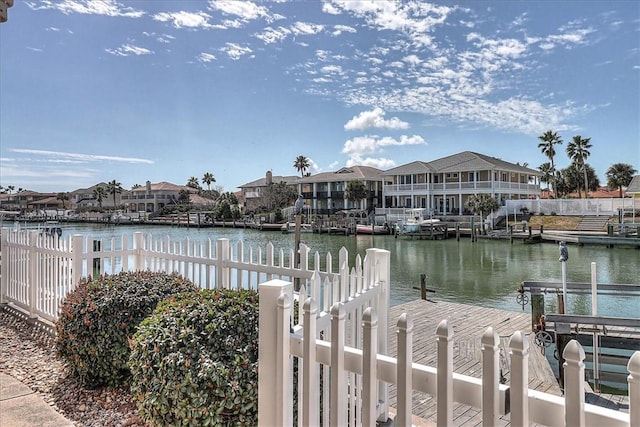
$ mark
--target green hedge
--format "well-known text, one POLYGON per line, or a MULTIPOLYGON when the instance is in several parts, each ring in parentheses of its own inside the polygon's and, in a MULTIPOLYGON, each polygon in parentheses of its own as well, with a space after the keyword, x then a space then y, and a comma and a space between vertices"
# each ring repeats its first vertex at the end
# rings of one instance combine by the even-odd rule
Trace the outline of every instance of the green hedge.
POLYGON ((253 291, 206 290, 170 297, 158 306, 154 313, 140 324, 138 331, 133 337, 130 364, 132 374, 131 391, 138 406, 139 414, 144 421, 154 426, 234 426, 257 425, 258 378, 257 373, 258 345, 258 294, 253 291))
POLYGON ((153 312, 159 302, 169 295, 180 292, 194 291, 198 288, 189 281, 176 274, 144 272, 124 272, 116 275, 102 276, 96 281, 83 282, 64 298, 56 325, 57 334, 56 345, 56 354, 65 362, 71 374, 85 387, 114 386, 126 384, 131 376, 128 368, 129 354, 129 340, 134 334, 139 323, 153 312))

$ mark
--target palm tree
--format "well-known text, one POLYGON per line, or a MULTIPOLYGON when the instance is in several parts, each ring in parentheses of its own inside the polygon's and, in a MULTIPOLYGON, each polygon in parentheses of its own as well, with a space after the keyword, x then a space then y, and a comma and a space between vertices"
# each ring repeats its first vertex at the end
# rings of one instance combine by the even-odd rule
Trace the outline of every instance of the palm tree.
POLYGON ((615 163, 609 167, 605 174, 607 178, 607 186, 611 189, 618 188, 620 198, 624 197, 623 196, 622 189, 628 186, 633 178, 633 177, 637 171, 632 165, 624 163, 615 163))
POLYGON ((197 190, 201 190, 201 186, 200 186, 198 178, 194 176, 193 176, 188 179, 186 186, 197 190))
POLYGON ((15 188, 15 186, 11 185, 10 185, 6 187, 7 192, 10 194, 12 193, 15 188))
POLYGON ((107 192, 104 187, 99 186, 94 189, 93 194, 94 198, 96 199, 99 204, 99 207, 102 208, 102 204, 103 200, 107 195, 107 192))
POLYGON ((205 173, 202 179, 202 182, 206 184, 207 184, 207 190, 210 190, 210 184, 216 182, 216 180, 213 174, 208 172, 206 173, 205 173))
MULTIPOLYGON (((540 148, 542 153, 550 159, 551 171, 555 176, 555 169, 554 158, 556 153, 554 145, 561 145, 563 142, 561 137, 555 132, 548 130, 542 135, 537 138, 541 141, 538 145, 538 148, 540 148)), ((553 185, 553 191, 556 192, 556 185, 554 180, 553 185)))
POLYGON ((69 194, 67 193, 62 192, 57 194, 56 199, 62 201, 62 205, 63 209, 66 209, 65 201, 69 200, 69 194))
POLYGON ((554 176, 553 170, 550 162, 546 162, 542 164, 538 168, 542 174, 540 181, 547 184, 547 190, 549 190, 549 184, 552 180, 554 176))
POLYGON ((107 193, 112 195, 113 197, 113 204, 114 210, 116 207, 116 194, 118 194, 122 192, 122 187, 120 182, 117 182, 115 179, 113 180, 107 184, 107 193))
POLYGON ((310 166, 310 162, 308 158, 302 155, 300 155, 296 157, 296 158, 293 165, 296 170, 301 173, 301 177, 304 177, 304 173, 310 166))
POLYGON ((586 165, 586 160, 590 155, 589 149, 593 146, 590 142, 590 138, 583 138, 579 135, 575 135, 567 147, 567 153, 571 160, 580 166, 583 172, 584 180, 585 198, 588 198, 588 179, 586 165))

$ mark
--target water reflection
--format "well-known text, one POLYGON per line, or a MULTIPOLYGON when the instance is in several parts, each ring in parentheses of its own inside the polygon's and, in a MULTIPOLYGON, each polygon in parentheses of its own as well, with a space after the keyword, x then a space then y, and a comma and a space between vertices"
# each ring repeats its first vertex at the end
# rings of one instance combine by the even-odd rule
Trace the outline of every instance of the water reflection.
MULTIPOLYGON (((466 239, 459 241, 452 239, 442 241, 412 240, 390 236, 351 236, 303 234, 302 241, 312 248, 311 263, 315 252, 319 252, 322 265, 328 252, 333 255, 333 270, 338 268, 338 252, 343 246, 348 250, 351 265, 356 255, 365 256, 366 249, 374 247, 390 250, 391 256, 391 301, 393 305, 418 299, 421 292, 413 288, 420 286, 420 274, 427 274, 427 287, 437 289, 436 298, 511 310, 523 310, 515 301, 516 291, 522 280, 561 282, 561 267, 558 261, 558 249, 556 244, 525 244, 518 242, 511 244, 507 241, 483 240, 473 243, 466 239)), ((158 238, 168 236, 172 239, 199 241, 209 239, 227 238, 234 244, 241 240, 247 246, 264 247, 269 241, 274 244, 275 250, 288 252, 294 244, 294 235, 277 232, 262 232, 250 229, 210 228, 205 229, 147 226, 104 226, 67 224, 63 230, 63 238, 76 233, 91 234, 95 237, 107 239, 128 233, 130 241, 135 230, 149 233, 158 238)), ((602 246, 580 246, 569 245, 570 258, 567 264, 567 281, 572 282, 590 282, 590 263, 596 262, 598 283, 640 283, 640 251, 627 248, 606 248, 602 246)), ((640 298, 603 295, 598 300, 599 315, 621 317, 640 317, 640 298)), ((591 296, 569 294, 567 303, 571 314, 591 314, 591 296)), ((547 312, 557 312, 557 302, 554 294, 546 294, 545 303, 547 312)))

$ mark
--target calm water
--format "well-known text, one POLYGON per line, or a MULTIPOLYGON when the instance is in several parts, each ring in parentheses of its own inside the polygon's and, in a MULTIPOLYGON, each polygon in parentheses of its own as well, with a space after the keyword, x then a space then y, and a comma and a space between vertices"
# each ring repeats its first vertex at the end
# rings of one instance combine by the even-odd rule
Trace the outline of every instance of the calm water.
MULTIPOLYGON (((561 269, 557 244, 546 243, 526 245, 519 242, 511 244, 506 240, 483 240, 473 243, 468 239, 435 241, 425 240, 411 240, 389 236, 345 236, 305 233, 300 237, 311 249, 312 254, 317 251, 323 259, 327 252, 332 253, 337 264, 338 251, 344 246, 349 252, 352 259, 358 254, 364 257, 366 249, 374 247, 389 250, 391 254, 391 304, 395 305, 420 298, 420 291, 412 288, 419 287, 421 274, 427 274, 427 286, 438 290, 434 298, 517 311, 523 309, 515 300, 519 284, 526 280, 561 282, 561 269)), ((63 224, 63 237, 78 233, 91 234, 95 237, 113 237, 140 231, 159 237, 169 236, 178 239, 189 238, 196 241, 203 241, 207 239, 228 238, 232 243, 242 240, 248 245, 264 247, 270 240, 278 250, 282 248, 288 250, 294 245, 294 235, 277 232, 263 232, 249 229, 209 228, 199 229, 156 226, 111 226, 63 224)), ((640 283, 640 250, 627 248, 607 248, 603 246, 580 246, 569 245, 570 258, 567 264, 567 281, 572 282, 590 282, 590 263, 596 262, 598 283, 640 283)), ((599 315, 640 318, 640 297, 601 295, 598 300, 599 315)), ((591 295, 568 295, 568 313, 573 314, 591 314, 591 295)), ((557 312, 555 295, 548 294, 545 299, 547 313, 557 312)), ((524 308, 529 313, 530 306, 524 308)))

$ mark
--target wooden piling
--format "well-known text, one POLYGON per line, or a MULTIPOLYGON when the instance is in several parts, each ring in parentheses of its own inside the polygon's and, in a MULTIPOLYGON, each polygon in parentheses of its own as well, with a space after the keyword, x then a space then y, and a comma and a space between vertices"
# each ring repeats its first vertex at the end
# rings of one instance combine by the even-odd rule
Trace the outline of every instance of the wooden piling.
POLYGON ((538 326, 542 324, 541 319, 544 315, 544 294, 540 292, 531 293, 531 318, 532 332, 541 328, 538 326))

